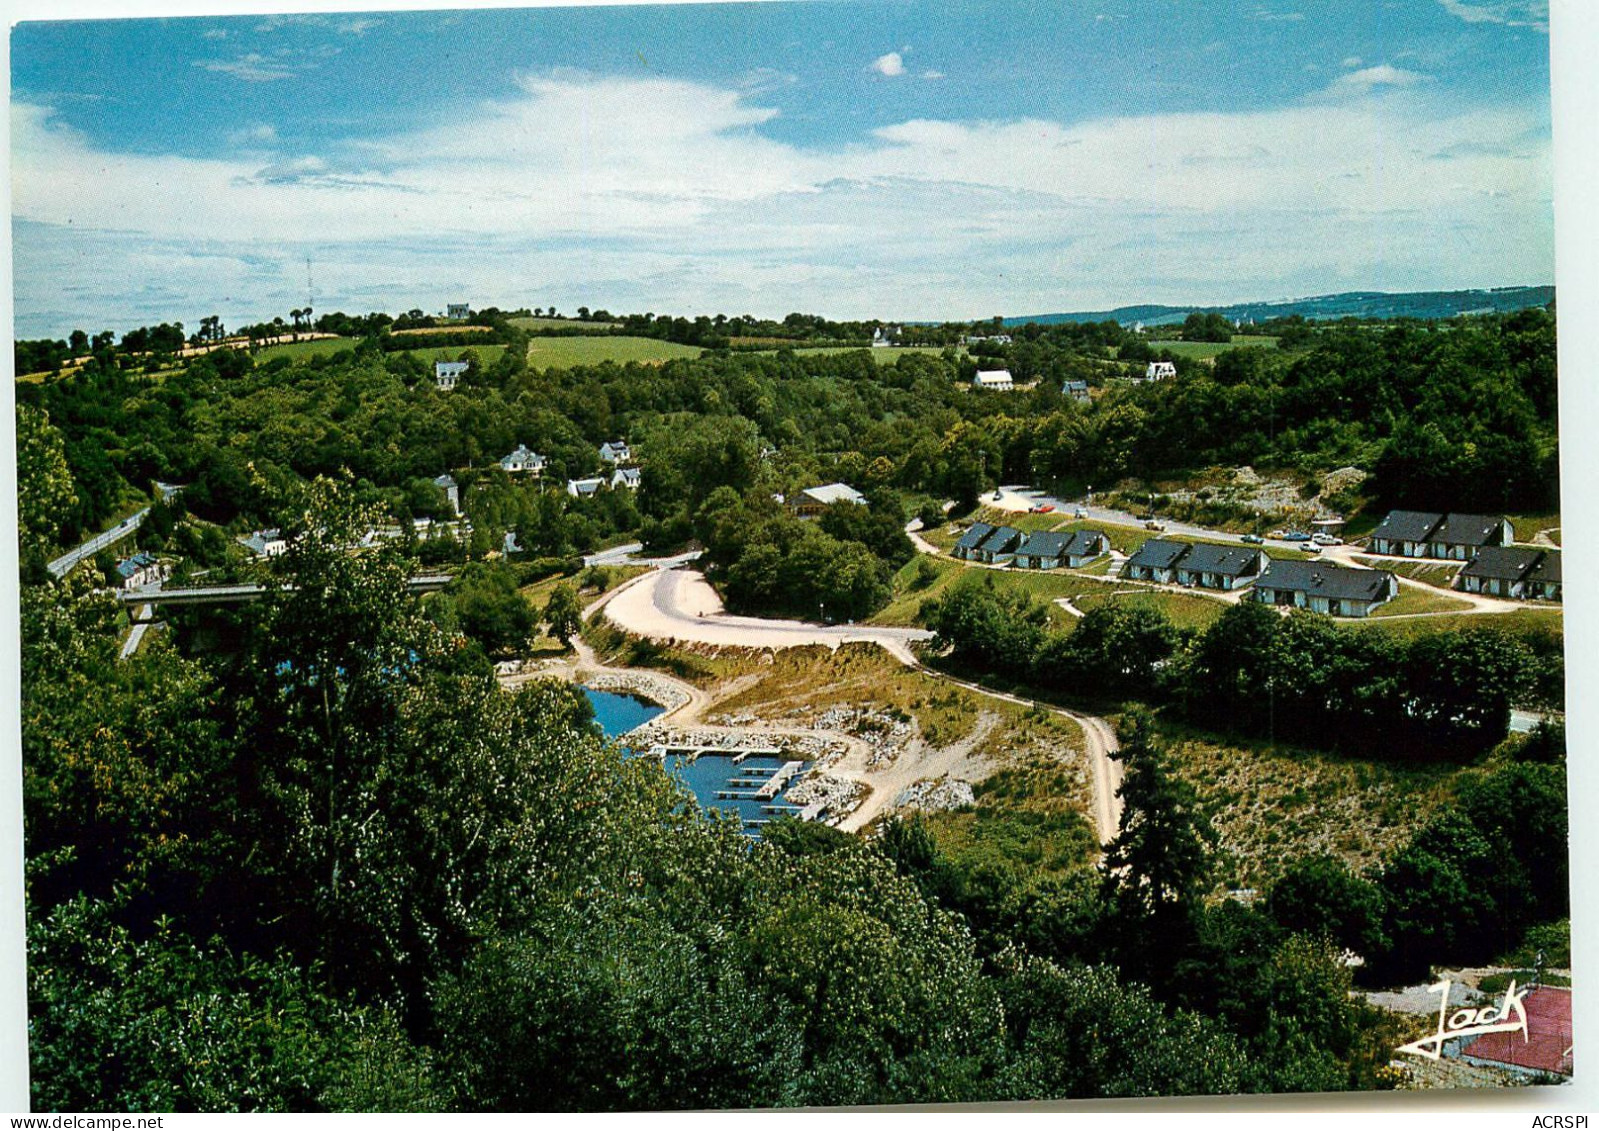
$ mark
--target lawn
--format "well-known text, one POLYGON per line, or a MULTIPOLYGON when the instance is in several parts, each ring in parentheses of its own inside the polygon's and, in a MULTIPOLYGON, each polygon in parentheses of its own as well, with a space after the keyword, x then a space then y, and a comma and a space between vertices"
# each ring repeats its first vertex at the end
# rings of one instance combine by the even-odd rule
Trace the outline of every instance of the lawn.
POLYGON ((1143 589, 1107 582, 1095 582, 1090 578, 1084 578, 1082 591, 1072 596, 1072 605, 1085 613, 1112 603, 1121 608, 1147 608, 1160 612, 1174 625, 1181 628, 1204 629, 1217 620, 1228 608, 1227 604, 1218 600, 1185 593, 1143 589))
POLYGON ((1177 340, 1149 341, 1150 348, 1156 352, 1169 351, 1176 356, 1194 359, 1212 359, 1222 353, 1234 349, 1252 347, 1276 348, 1278 340, 1275 336, 1257 335, 1236 335, 1228 343, 1194 342, 1177 340))
POLYGON ((1415 560, 1398 560, 1356 555, 1353 560, 1363 565, 1393 573, 1429 585, 1442 589, 1452 588, 1459 572, 1463 567, 1462 563, 1439 563, 1415 560))
POLYGON ((1439 592, 1431 592, 1401 585, 1400 593, 1395 599, 1377 607, 1370 615, 1374 617, 1387 617, 1426 613, 1446 613, 1457 612, 1470 608, 1470 602, 1439 592))
POLYGON ((699 357, 701 348, 641 337, 608 336, 578 336, 534 337, 528 345, 528 363, 531 368, 538 370, 594 365, 607 361, 622 362, 660 363, 670 359, 699 357))
POLYGON ((1344 623, 1351 631, 1379 631, 1407 638, 1413 638, 1440 632, 1496 628, 1515 634, 1527 632, 1544 632, 1558 635, 1563 632, 1563 618, 1561 608, 1552 605, 1538 604, 1500 614, 1445 614, 1434 616, 1399 619, 1368 619, 1344 623))
POLYGON ((1559 512, 1554 514, 1509 516, 1514 532, 1515 541, 1524 544, 1534 544, 1536 535, 1545 531, 1552 531, 1551 540, 1557 545, 1561 544, 1560 534, 1561 520, 1559 512))

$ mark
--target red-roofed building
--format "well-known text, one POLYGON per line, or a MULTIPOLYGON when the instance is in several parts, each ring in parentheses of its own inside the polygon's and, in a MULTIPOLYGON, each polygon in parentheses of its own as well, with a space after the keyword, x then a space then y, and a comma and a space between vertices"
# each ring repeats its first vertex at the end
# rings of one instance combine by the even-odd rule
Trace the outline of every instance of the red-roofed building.
POLYGON ((1505 1068, 1526 1072, 1571 1076, 1573 1071, 1572 1002, 1570 989, 1544 986, 1531 991, 1522 1002, 1527 1021, 1527 1033, 1505 1032, 1484 1034, 1464 1045, 1459 1055, 1465 1062, 1477 1065, 1505 1068))

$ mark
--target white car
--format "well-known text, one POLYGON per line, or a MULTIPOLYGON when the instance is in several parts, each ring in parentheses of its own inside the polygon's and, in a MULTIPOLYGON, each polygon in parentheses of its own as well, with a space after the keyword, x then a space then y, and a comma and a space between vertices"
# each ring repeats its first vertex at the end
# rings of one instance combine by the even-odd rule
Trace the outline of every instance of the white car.
POLYGON ((1342 540, 1336 536, 1325 533, 1316 533, 1311 539, 1316 545, 1325 547, 1342 544, 1342 540))

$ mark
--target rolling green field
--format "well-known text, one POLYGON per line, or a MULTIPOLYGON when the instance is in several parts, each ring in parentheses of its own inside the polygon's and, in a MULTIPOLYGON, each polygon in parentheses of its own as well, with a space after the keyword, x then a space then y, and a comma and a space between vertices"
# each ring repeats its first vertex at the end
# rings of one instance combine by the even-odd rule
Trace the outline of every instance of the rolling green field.
POLYGON ((262 348, 254 356, 257 364, 263 364, 278 357, 287 357, 294 361, 314 356, 330 355, 345 349, 353 350, 359 339, 351 337, 336 337, 283 343, 262 348))
POLYGON ((589 330, 614 328, 618 324, 613 322, 586 321, 575 319, 526 316, 507 319, 509 324, 523 329, 533 330, 556 329, 589 330))
POLYGON ((797 348, 792 351, 799 356, 823 356, 857 352, 868 352, 876 363, 881 364, 891 363, 908 354, 928 354, 937 355, 942 352, 942 347, 895 347, 874 348, 866 347, 823 347, 797 348))
POLYGON ((485 345, 437 347, 427 347, 403 351, 419 358, 428 364, 442 360, 448 361, 459 360, 469 350, 476 352, 480 365, 487 366, 496 361, 504 354, 506 347, 499 344, 487 344, 485 345))
POLYGON ((1409 587, 1401 587, 1399 595, 1394 599, 1372 610, 1371 617, 1389 617, 1425 613, 1450 613, 1463 611, 1471 607, 1470 602, 1439 592, 1429 592, 1409 587))
POLYGON ((1232 349, 1255 347, 1276 348, 1278 340, 1275 336, 1257 335, 1235 335, 1231 341, 1226 343, 1194 342, 1175 340, 1150 341, 1150 348, 1158 352, 1166 350, 1179 357, 1198 359, 1211 359, 1232 349))
POLYGON ((633 362, 658 363, 677 358, 696 358, 702 352, 700 348, 647 338, 627 336, 543 337, 531 339, 528 350, 528 365, 534 369, 568 368, 611 361, 619 363, 633 362))

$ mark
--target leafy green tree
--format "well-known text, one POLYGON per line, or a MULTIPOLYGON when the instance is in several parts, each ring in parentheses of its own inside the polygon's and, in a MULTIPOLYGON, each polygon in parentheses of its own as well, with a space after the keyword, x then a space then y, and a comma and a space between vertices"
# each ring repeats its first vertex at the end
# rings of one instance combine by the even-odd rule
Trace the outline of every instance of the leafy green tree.
POLYGON ((387 1010, 349 1005, 324 992, 316 975, 281 958, 269 960, 234 953, 218 940, 200 946, 161 918, 140 938, 114 918, 106 904, 79 898, 44 912, 35 907, 28 934, 32 1105, 35 1110, 213 1111, 442 1110, 452 1098, 435 1077, 427 1054, 411 1045, 387 1010))
POLYGON ((528 599, 519 591, 514 570, 502 564, 471 563, 458 574, 451 586, 456 621, 461 631, 474 640, 491 656, 512 653, 525 646, 537 627, 539 618, 528 599))
POLYGON ((551 593, 544 610, 543 619, 552 635, 556 636, 564 647, 570 647, 571 641, 582 629, 582 608, 576 592, 568 583, 557 586, 551 593))
POLYGON ((1013 1059, 1006 1069, 1000 1095, 1016 1099, 1046 1096, 1068 1098, 1222 1094, 1240 1092, 1252 1076, 1245 1053, 1224 1029, 1202 1016, 1185 1010, 1169 1014, 1143 987, 1122 985, 1113 968, 1093 966, 1064 969, 1048 961, 1012 953, 1002 959, 1000 985, 1013 1059))
POLYGON ((1375 885, 1351 871, 1346 862, 1326 854, 1303 857, 1291 863, 1272 887, 1267 902, 1268 913, 1284 930, 1313 937, 1323 937, 1362 956, 1383 952, 1388 944, 1382 933, 1384 910, 1382 891, 1375 885))

